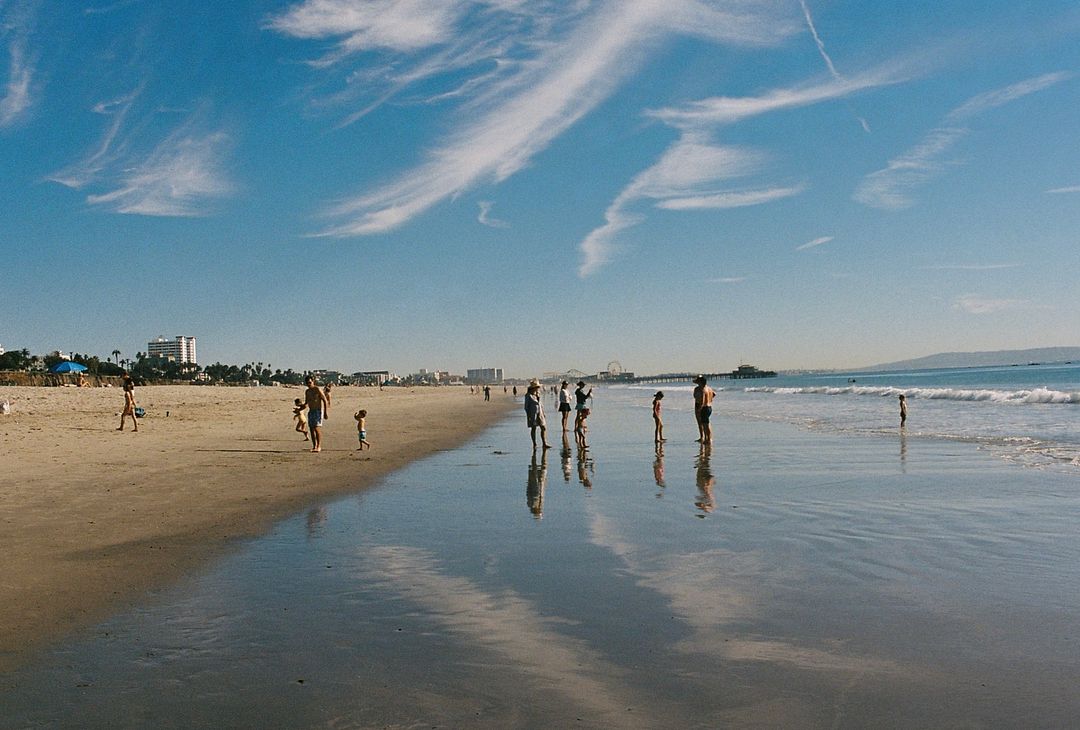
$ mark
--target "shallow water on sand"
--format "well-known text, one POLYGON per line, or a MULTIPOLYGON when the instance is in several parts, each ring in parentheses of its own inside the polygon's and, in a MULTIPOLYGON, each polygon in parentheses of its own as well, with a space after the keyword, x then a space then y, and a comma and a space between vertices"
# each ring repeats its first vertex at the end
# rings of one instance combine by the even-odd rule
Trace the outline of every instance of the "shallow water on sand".
POLYGON ((654 452, 648 411, 597 397, 587 453, 561 445, 556 425, 553 451, 532 457, 522 416, 501 424, 471 443, 410 466, 375 489, 312 509, 239 548, 205 574, 189 579, 0 680, 3 727, 59 726, 432 727, 712 727, 718 725, 1070 725, 1080 713, 1080 530, 1080 478, 1005 464, 967 443, 805 431, 788 424, 716 418, 716 446, 702 453, 686 414, 671 410, 663 453, 654 452))

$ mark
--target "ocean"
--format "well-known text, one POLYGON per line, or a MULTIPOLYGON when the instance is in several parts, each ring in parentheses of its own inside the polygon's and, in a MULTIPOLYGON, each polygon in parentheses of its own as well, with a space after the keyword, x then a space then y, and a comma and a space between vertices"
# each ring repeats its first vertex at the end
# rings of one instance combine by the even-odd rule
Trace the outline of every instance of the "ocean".
MULTIPOLYGON (((968 441, 1008 461, 1039 468, 1074 468, 1080 466, 1080 364, 1058 364, 879 372, 854 372, 794 375, 755 380, 716 380, 710 385, 721 394, 716 406, 720 414, 743 420, 782 421, 815 431, 867 436, 895 435, 899 420, 898 395, 904 394, 908 403, 907 438, 968 441)), ((647 407, 655 390, 664 390, 666 408, 687 411, 692 383, 613 386, 612 396, 647 407)))
POLYGON ((718 383, 713 448, 697 445, 689 384, 598 387, 585 451, 562 437, 550 397, 545 401, 554 449, 533 451, 520 410, 474 440, 395 472, 375 488, 307 509, 196 574, 53 649, 0 682, 1 727, 668 727, 1071 726, 1080 712, 1080 471, 1076 464, 1078 368, 1035 366, 903 373, 814 375, 718 383), (664 391, 666 443, 654 448, 649 404, 656 388, 664 391), (896 394, 910 397, 908 425, 900 430, 896 394))

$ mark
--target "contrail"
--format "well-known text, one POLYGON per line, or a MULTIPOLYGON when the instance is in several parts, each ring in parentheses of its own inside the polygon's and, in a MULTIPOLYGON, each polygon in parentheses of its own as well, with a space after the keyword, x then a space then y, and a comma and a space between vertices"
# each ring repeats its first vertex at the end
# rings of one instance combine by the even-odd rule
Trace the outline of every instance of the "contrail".
MULTIPOLYGON (((837 70, 831 58, 827 52, 823 41, 817 31, 809 8, 805 0, 798 0, 803 11, 807 25, 821 55, 834 79, 841 81, 845 80, 837 70)), ((856 118, 866 133, 870 132, 869 125, 865 119, 855 113, 856 118)))

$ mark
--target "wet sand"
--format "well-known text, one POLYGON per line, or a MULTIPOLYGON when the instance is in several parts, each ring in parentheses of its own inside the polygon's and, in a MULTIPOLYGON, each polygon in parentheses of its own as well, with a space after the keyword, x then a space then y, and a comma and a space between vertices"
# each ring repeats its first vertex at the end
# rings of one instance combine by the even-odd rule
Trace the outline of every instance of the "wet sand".
POLYGON ((33 650, 145 599, 205 564, 235 541, 264 533, 273 524, 316 500, 362 488, 414 460, 457 445, 506 415, 514 400, 496 391, 488 404, 464 388, 338 388, 324 432, 324 451, 317 455, 292 427, 292 400, 302 395, 302 388, 237 388, 159 386, 136 389, 137 401, 148 411, 138 433, 116 431, 123 395, 118 389, 0 387, 0 401, 11 400, 14 413, 0 417, 0 547, 5 561, 0 586, 0 672, 21 664, 33 650), (374 448, 357 453, 355 409, 368 409, 368 437, 374 448))

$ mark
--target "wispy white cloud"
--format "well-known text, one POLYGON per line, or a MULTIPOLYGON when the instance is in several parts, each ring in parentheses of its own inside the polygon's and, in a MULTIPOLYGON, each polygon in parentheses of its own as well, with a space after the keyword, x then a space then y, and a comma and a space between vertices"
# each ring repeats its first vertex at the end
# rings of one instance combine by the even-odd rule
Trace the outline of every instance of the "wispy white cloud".
POLYGON ((822 236, 800 245, 795 248, 796 251, 801 251, 806 250, 820 246, 830 242, 835 239, 833 236, 822 236))
POLYGON ((669 148, 654 165, 639 173, 605 211, 605 224, 590 232, 580 245, 583 256, 579 271, 580 276, 588 276, 610 261, 616 235, 644 220, 644 216, 630 211, 630 206, 643 199, 657 200, 659 206, 667 205, 674 209, 732 207, 757 204, 793 193, 788 189, 781 191, 746 193, 710 191, 712 187, 724 181, 758 172, 767 157, 755 150, 714 145, 699 133, 688 133, 669 148))
POLYGON ((1075 186, 1070 186, 1052 189, 1045 191, 1049 194, 1065 194, 1076 193, 1080 192, 1080 184, 1075 186))
POLYGON ((656 164, 637 175, 605 211, 605 223, 589 233, 579 245, 583 256, 578 275, 585 277, 593 274, 612 259, 617 235, 644 220, 643 214, 632 212, 633 204, 645 198, 659 200, 657 207, 673 210, 718 209, 762 204, 799 194, 803 185, 731 190, 709 190, 724 181, 757 173, 764 168, 767 156, 751 149, 717 145, 710 140, 716 128, 768 113, 846 97, 854 93, 901 81, 909 73, 899 65, 878 68, 850 79, 834 79, 827 82, 771 91, 758 97, 714 97, 674 107, 650 111, 647 115, 679 130, 681 136, 665 152, 656 164))
POLYGON ((872 207, 897 210, 914 205, 913 191, 938 176, 949 166, 958 163, 944 159, 944 155, 969 133, 966 122, 988 111, 1050 87, 1069 78, 1070 74, 1058 72, 1036 77, 973 97, 947 114, 942 125, 932 130, 912 149, 888 162, 887 166, 866 176, 855 191, 854 200, 872 207))
POLYGON ((494 203, 490 201, 478 201, 479 211, 478 222, 486 226, 497 228, 506 228, 509 224, 502 220, 489 216, 494 203))
POLYGON ((1013 263, 1006 263, 1004 264, 951 264, 927 266, 921 267, 925 270, 954 270, 981 271, 1007 269, 1016 268, 1021 264, 1013 263))
POLYGON ((472 66, 483 66, 484 83, 468 87, 469 99, 463 105, 462 123, 423 162, 383 188, 345 200, 327 212, 337 222, 328 225, 321 235, 348 236, 381 233, 394 229, 439 202, 481 183, 500 183, 529 163, 533 156, 597 106, 644 63, 661 40, 674 34, 689 34, 722 43, 768 44, 792 32, 793 26, 762 0, 719 5, 701 0, 647 0, 580 3, 453 0, 431 13, 429 2, 348 4, 331 0, 307 0, 270 21, 270 28, 301 38, 341 38, 331 64, 366 48, 409 55, 425 49, 433 52, 418 60, 403 83, 397 73, 393 84, 414 83, 417 78, 433 78, 450 68, 460 69, 466 49, 481 44, 505 65, 495 74, 471 51, 472 66), (489 28, 496 19, 514 30, 498 40, 476 35, 465 26, 489 28))
POLYGON ((160 143, 147 158, 127 171, 119 182, 119 187, 107 193, 87 196, 87 203, 109 207, 119 213, 158 216, 194 217, 207 214, 210 202, 230 195, 235 188, 223 171, 223 161, 230 142, 228 136, 221 132, 199 135, 183 127, 160 143))
POLYGON ((976 294, 959 295, 952 304, 955 308, 970 314, 979 315, 996 313, 1001 311, 1028 308, 1032 306, 1032 302, 1028 300, 1012 299, 996 299, 984 297, 976 294))
POLYGON ((96 104, 92 110, 96 113, 110 118, 110 122, 97 146, 83 159, 49 176, 48 179, 71 188, 79 189, 94 181, 101 172, 117 159, 118 154, 114 148, 114 144, 130 110, 142 91, 142 84, 130 93, 118 98, 96 104))
POLYGON ((720 277, 720 278, 709 279, 709 283, 722 284, 736 284, 745 282, 748 277, 720 277))
POLYGON ((799 194, 804 190, 803 186, 790 186, 756 190, 749 190, 672 198, 657 203, 658 208, 674 210, 726 209, 751 206, 763 204, 799 194))
POLYGON ((0 43, 6 43, 8 63, 7 75, 0 97, 0 129, 12 126, 26 117, 34 102, 32 93, 35 73, 32 56, 29 51, 28 36, 34 13, 34 3, 15 3, 5 10, 5 3, 0 2, 0 43))

